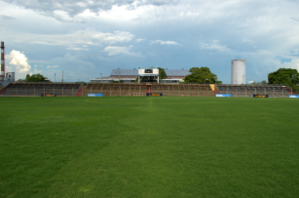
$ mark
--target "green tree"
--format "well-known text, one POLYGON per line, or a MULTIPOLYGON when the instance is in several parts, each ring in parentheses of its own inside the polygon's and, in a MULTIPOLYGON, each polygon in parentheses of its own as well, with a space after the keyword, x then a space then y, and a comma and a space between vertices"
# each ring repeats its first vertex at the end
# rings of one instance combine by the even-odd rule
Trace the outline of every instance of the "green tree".
POLYGON ((159 72, 159 80, 166 79, 167 77, 167 75, 164 69, 159 67, 158 66, 159 72))
POLYGON ((193 67, 189 70, 191 74, 190 74, 186 76, 185 75, 184 82, 191 83, 205 83, 218 84, 223 82, 221 81, 217 81, 217 75, 213 74, 208 67, 203 67, 199 68, 197 67, 193 67))
POLYGON ((255 82, 255 81, 250 84, 252 85, 267 85, 268 83, 264 80, 260 82, 255 82))
POLYGON ((29 82, 49 82, 51 81, 47 79, 47 78, 40 74, 34 74, 30 76, 28 75, 26 76, 26 80, 24 81, 29 82))
POLYGON ((289 85, 293 90, 297 92, 299 91, 297 86, 296 86, 299 82, 299 74, 297 70, 296 69, 286 68, 281 68, 276 71, 268 74, 268 78, 269 84, 282 84, 289 85))

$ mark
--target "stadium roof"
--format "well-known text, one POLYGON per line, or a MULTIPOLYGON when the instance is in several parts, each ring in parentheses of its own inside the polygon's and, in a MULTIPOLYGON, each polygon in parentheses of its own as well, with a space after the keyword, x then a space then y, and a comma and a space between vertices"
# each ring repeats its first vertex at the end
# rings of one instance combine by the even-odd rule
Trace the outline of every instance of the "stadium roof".
MULTIPOLYGON (((111 73, 111 76, 137 76, 138 74, 138 69, 113 69, 111 73)), ((189 70, 178 70, 166 69, 165 71, 168 77, 169 76, 185 76, 189 74, 190 74, 189 70)))
POLYGON ((169 69, 171 70, 166 69, 168 70, 165 70, 167 76, 185 76, 190 74, 189 70, 175 70, 169 69))
POLYGON ((138 69, 113 69, 111 73, 111 76, 137 76, 138 74, 138 69))

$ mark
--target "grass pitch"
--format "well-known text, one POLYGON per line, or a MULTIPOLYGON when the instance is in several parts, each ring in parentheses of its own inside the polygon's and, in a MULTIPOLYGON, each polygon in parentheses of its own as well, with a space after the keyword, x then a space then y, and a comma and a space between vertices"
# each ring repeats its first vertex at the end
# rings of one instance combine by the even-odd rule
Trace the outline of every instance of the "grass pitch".
POLYGON ((297 197, 299 193, 299 115, 299 99, 221 98, 163 97, 127 97, 85 98, 0 98, 0 197, 71 197, 223 197, 297 197))

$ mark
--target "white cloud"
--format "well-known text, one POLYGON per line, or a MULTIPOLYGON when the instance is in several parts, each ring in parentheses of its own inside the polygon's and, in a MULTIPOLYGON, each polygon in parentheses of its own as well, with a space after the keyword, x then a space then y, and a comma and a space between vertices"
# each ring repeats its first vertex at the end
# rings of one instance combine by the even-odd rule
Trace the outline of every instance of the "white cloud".
POLYGON ((207 43, 201 44, 201 49, 207 49, 211 50, 226 51, 230 49, 228 48, 224 45, 218 44, 221 42, 217 40, 213 40, 209 43, 207 43))
POLYGON ((255 42, 249 39, 243 39, 242 41, 243 43, 247 43, 249 45, 254 45, 255 43, 255 42))
POLYGON ((112 33, 105 33, 88 28, 89 29, 83 30, 78 30, 68 34, 25 34, 27 33, 21 34, 20 33, 15 37, 14 41, 19 42, 36 44, 51 45, 57 45, 66 46, 70 50, 88 50, 88 45, 98 45, 109 44, 122 43, 131 41, 134 37, 134 35, 128 32, 120 31, 115 31, 112 33))
POLYGON ((75 17, 70 17, 68 13, 65 11, 60 10, 56 10, 54 11, 53 12, 53 17, 57 19, 58 20, 66 22, 74 22, 79 23, 83 23, 86 21, 81 17, 79 16, 81 15, 73 16, 75 17))
POLYGON ((5 58, 8 63, 8 65, 6 65, 6 71, 16 72, 16 78, 24 78, 25 75, 29 73, 30 73, 31 67, 28 62, 28 60, 26 56, 22 52, 14 50, 12 50, 9 55, 6 55, 5 58))
POLYGON ((126 47, 112 46, 108 46, 102 51, 107 52, 108 52, 108 56, 112 56, 120 54, 135 55, 136 55, 135 53, 131 52, 130 53, 130 49, 134 46, 130 45, 132 46, 126 47))
POLYGON ((58 68, 60 66, 56 65, 52 66, 49 65, 45 68, 58 68))
POLYGON ((139 38, 134 41, 138 43, 144 41, 146 39, 142 38, 139 38))
POLYGON ((139 6, 146 5, 154 5, 158 6, 168 4, 173 4, 178 0, 143 0, 139 1, 133 0, 99 0, 95 1, 89 0, 74 0, 70 1, 52 0, 25 0, 27 1, 21 0, 2 0, 5 2, 12 3, 20 6, 25 8, 34 10, 51 15, 52 12, 57 10, 66 12, 71 15, 75 15, 82 12, 88 8, 94 12, 101 10, 110 10, 114 5, 118 5, 122 6, 125 5, 131 9, 135 9, 139 6))
POLYGON ((151 40, 150 45, 156 44, 165 45, 179 45, 177 42, 173 41, 168 41, 158 40, 154 40, 156 41, 152 41, 151 40))
POLYGON ((281 67, 286 68, 298 69, 296 70, 299 71, 299 58, 294 58, 290 61, 292 62, 285 62, 281 64, 281 67))

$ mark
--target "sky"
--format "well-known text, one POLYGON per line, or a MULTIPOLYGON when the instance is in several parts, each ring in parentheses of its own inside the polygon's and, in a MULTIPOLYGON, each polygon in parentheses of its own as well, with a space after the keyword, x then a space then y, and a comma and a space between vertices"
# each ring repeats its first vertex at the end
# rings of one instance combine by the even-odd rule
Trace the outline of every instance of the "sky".
POLYGON ((79 81, 87 81, 94 78, 109 76, 113 68, 130 69, 142 67, 157 67, 188 70, 192 67, 209 67, 214 74, 224 83, 231 84, 231 59, 246 59, 246 82, 267 80, 267 74, 281 68, 291 68, 299 70, 299 0, 293 0, 167 0, 63 0, 0 0, 0 40, 5 42, 6 71, 15 71, 17 79, 24 79, 26 75, 39 73, 47 77, 52 81, 61 81, 63 70, 64 76, 64 81, 72 82, 79 81))

